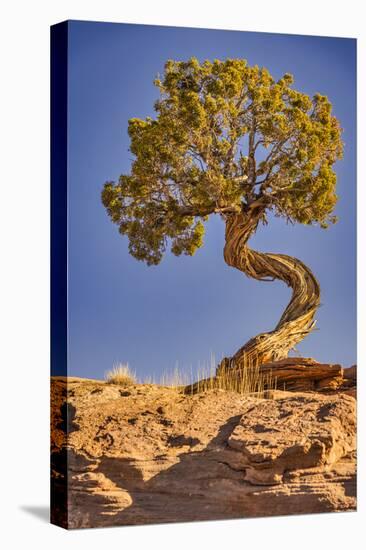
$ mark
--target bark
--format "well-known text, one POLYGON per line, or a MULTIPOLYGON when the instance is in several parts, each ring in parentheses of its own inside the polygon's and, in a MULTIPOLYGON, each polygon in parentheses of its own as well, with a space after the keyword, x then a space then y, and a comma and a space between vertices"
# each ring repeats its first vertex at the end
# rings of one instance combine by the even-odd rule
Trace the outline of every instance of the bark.
POLYGON ((291 299, 275 329, 270 332, 262 333, 251 339, 229 359, 225 358, 220 365, 217 374, 224 368, 241 369, 248 365, 261 364, 286 358, 289 351, 307 335, 312 331, 315 325, 314 316, 320 302, 320 287, 311 270, 298 259, 282 254, 264 253, 255 251, 249 248, 247 244, 250 237, 256 230, 262 211, 258 209, 245 213, 230 214, 226 218, 226 243, 224 249, 224 258, 227 264, 238 269, 248 276, 260 280, 271 280, 278 279, 283 281, 293 290, 291 299))

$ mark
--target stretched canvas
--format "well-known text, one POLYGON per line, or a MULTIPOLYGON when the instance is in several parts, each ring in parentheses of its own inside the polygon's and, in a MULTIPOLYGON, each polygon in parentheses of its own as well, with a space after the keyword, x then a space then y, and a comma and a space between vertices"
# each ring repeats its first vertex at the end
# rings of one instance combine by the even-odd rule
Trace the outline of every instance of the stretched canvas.
POLYGON ((355 228, 356 180, 356 40, 340 38, 76 21, 67 21, 51 27, 51 232, 51 493, 52 523, 69 529, 349 511, 356 510, 356 353, 355 228))

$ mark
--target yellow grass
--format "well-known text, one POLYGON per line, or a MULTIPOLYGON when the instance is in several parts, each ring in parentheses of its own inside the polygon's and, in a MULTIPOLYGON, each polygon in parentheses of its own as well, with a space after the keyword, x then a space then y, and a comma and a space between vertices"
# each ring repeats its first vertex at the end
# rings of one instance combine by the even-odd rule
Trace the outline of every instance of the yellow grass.
POLYGON ((258 359, 250 362, 244 358, 244 368, 236 371, 231 368, 221 369, 219 376, 216 376, 217 364, 213 353, 209 364, 199 365, 196 373, 194 376, 191 369, 190 373, 180 370, 177 365, 172 372, 165 372, 160 379, 160 385, 172 387, 179 391, 183 391, 188 386, 191 393, 198 393, 209 390, 218 389, 237 392, 241 394, 255 394, 263 397, 266 390, 272 390, 276 389, 276 380, 271 373, 265 375, 261 371, 258 359))
POLYGON ((154 375, 145 378, 141 381, 138 381, 135 373, 130 370, 128 364, 119 364, 114 366, 112 370, 107 372, 105 378, 108 383, 126 386, 139 383, 146 384, 154 384, 174 389, 180 392, 186 391, 186 393, 198 393, 210 390, 217 389, 237 392, 241 394, 255 394, 259 397, 264 395, 266 390, 272 390, 276 389, 276 379, 271 374, 262 374, 258 360, 250 361, 244 359, 244 367, 237 371, 231 368, 220 369, 220 375, 216 377, 217 363, 215 357, 212 353, 209 363, 199 364, 197 370, 194 374, 191 367, 189 372, 179 368, 178 363, 172 371, 165 371, 157 382, 154 375))
POLYGON ((189 384, 191 379, 187 372, 183 371, 176 365, 173 371, 165 371, 161 376, 159 381, 159 385, 166 386, 178 389, 189 384))
POLYGON ((126 364, 118 363, 120 364, 115 364, 111 370, 105 373, 105 379, 107 383, 113 384, 117 384, 123 386, 127 386, 137 384, 136 374, 130 370, 128 363, 126 364))
POLYGON ((216 369, 211 368, 209 372, 204 370, 200 372, 196 382, 191 385, 191 393, 197 393, 213 389, 218 389, 237 392, 241 394, 255 394, 263 397, 266 390, 272 390, 276 389, 276 380, 271 373, 263 374, 260 369, 260 365, 258 360, 247 361, 244 356, 244 366, 238 370, 228 367, 220 369, 220 374, 216 376, 216 369))

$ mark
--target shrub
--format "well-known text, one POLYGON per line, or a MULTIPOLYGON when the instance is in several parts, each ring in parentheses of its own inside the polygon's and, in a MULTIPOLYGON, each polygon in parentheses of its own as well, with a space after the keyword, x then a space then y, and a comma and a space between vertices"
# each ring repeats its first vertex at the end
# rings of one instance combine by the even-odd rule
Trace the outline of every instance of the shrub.
POLYGON ((123 386, 129 386, 137 383, 136 377, 135 373, 131 371, 128 364, 124 364, 120 363, 113 366, 112 370, 106 372, 105 377, 106 382, 112 384, 117 384, 123 386))

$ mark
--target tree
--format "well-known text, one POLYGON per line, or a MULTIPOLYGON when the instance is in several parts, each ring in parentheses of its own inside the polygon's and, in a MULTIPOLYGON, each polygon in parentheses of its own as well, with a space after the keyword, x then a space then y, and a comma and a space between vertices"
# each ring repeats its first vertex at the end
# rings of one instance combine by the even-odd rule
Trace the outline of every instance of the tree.
POLYGON ((155 104, 156 118, 130 119, 128 129, 134 161, 129 175, 120 175, 119 182, 106 182, 102 194, 102 201, 112 221, 118 225, 120 233, 129 237, 129 253, 150 265, 159 263, 169 245, 174 254, 192 255, 203 244, 204 222, 212 214, 220 214, 226 225, 225 262, 249 276, 262 281, 280 279, 293 289, 292 298, 274 330, 257 336, 245 344, 228 362, 231 367, 242 368, 245 361, 254 359, 260 363, 287 357, 289 351, 311 331, 315 325, 314 316, 319 305, 320 291, 319 284, 309 268, 296 258, 280 254, 261 253, 250 249, 247 243, 260 222, 267 223, 268 212, 284 218, 290 223, 317 224, 324 228, 337 220, 332 214, 337 198, 335 193, 336 179, 332 166, 342 155, 341 129, 326 95, 315 94, 312 98, 292 88, 293 78, 289 73, 276 81, 265 68, 251 67, 242 58, 201 62, 193 57, 186 62, 169 60, 166 64, 163 78, 154 81, 161 93, 155 104))

